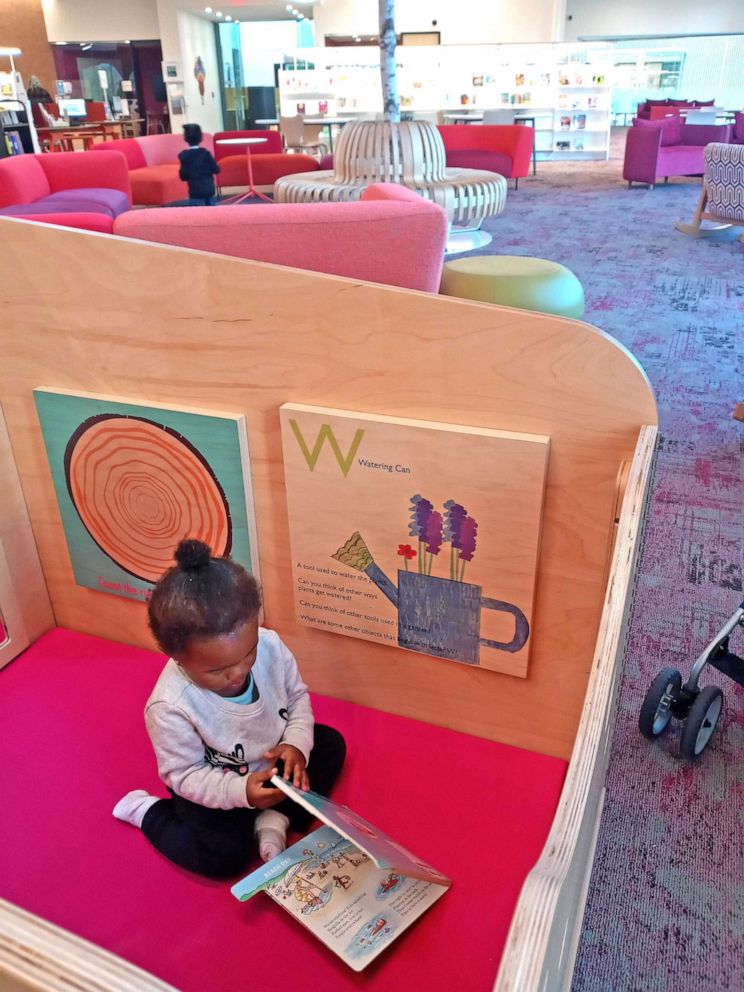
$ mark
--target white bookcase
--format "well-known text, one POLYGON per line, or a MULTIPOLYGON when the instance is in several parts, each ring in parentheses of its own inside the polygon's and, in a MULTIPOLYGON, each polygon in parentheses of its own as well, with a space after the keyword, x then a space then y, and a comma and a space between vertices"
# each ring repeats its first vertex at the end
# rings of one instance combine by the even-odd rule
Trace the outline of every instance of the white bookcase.
MULTIPOLYGON (((607 159, 609 152, 612 62, 606 46, 548 44, 544 45, 399 47, 397 51, 401 112, 442 120, 444 114, 468 114, 493 109, 511 109, 519 116, 533 117, 538 160, 607 159)), ((371 117, 382 112, 378 48, 302 48, 295 53, 297 68, 287 68, 279 72, 280 107, 283 115, 371 117)))

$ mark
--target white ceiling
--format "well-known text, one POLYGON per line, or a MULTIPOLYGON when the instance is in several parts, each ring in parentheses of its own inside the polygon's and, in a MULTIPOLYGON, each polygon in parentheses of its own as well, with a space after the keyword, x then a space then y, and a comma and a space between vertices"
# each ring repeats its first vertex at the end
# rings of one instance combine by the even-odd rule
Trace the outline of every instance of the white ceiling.
POLYGON ((229 15, 235 20, 250 21, 295 19, 286 8, 288 3, 292 3, 294 7, 304 13, 307 18, 312 19, 313 3, 302 2, 302 0, 180 0, 180 6, 184 9, 190 10, 214 21, 224 21, 226 18, 216 18, 214 11, 222 11, 223 15, 229 15), (205 6, 210 6, 214 9, 212 14, 205 13, 205 6))

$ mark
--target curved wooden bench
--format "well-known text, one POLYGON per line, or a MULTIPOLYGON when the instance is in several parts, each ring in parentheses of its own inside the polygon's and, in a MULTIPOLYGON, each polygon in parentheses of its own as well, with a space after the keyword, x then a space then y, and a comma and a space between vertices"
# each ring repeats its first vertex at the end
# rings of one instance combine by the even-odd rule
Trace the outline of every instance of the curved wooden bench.
POLYGON ((441 136, 435 126, 424 120, 391 124, 384 122, 352 122, 343 129, 334 157, 334 170, 284 176, 274 184, 274 195, 277 202, 298 202, 358 199, 365 188, 372 183, 393 182, 403 185, 443 207, 451 223, 460 226, 477 226, 486 218, 500 214, 505 209, 507 186, 505 178, 496 173, 472 169, 446 167, 445 151, 441 136))

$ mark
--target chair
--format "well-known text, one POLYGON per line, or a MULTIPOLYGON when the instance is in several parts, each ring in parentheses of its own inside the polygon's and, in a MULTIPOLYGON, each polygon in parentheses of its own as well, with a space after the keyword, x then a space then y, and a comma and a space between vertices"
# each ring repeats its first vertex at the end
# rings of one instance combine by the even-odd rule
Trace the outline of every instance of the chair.
MULTIPOLYGON (((702 237, 726 230, 733 225, 744 226, 744 146, 727 143, 711 143, 706 146, 704 154, 705 167, 702 192, 691 224, 679 223, 675 225, 677 230, 694 237, 702 237), (713 226, 702 227, 703 220, 713 222, 713 226)), ((738 240, 744 240, 743 235, 738 240)))
POLYGON ((515 112, 511 109, 500 109, 498 110, 484 110, 483 115, 483 125, 513 125, 515 122, 515 112))
POLYGON ((146 123, 145 132, 147 135, 161 133, 166 133, 165 123, 162 117, 154 114, 146 113, 145 118, 146 123))
POLYGON ((297 150, 303 152, 314 150, 322 155, 328 153, 328 146, 321 138, 322 128, 313 129, 312 141, 306 138, 307 133, 302 114, 291 117, 281 116, 279 127, 286 150, 297 150))

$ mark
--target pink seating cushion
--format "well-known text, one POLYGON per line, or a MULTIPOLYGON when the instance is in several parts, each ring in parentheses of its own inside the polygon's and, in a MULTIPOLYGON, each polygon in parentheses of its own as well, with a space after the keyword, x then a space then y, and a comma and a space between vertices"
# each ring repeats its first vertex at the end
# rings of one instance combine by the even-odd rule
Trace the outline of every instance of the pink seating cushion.
POLYGON ((0 818, 0 848, 3 854, 1 896, 125 957, 184 992, 232 992, 243 987, 268 992, 375 989, 486 992, 491 989, 521 885, 544 845, 566 770, 563 761, 323 697, 313 698, 317 720, 336 726, 348 740, 348 761, 334 794, 454 880, 452 889, 362 975, 356 975, 279 907, 261 895, 241 904, 230 895, 229 884, 206 881, 177 868, 156 852, 139 831, 112 818, 111 807, 127 791, 139 787, 164 796, 143 722, 142 708, 165 659, 153 653, 59 629, 46 635, 0 673, 3 718, 3 814, 0 818))
MULTIPOLYGON (((318 170, 318 161, 309 155, 299 154, 272 153, 270 154, 252 154, 252 165, 254 184, 258 186, 272 185, 278 178, 287 175, 318 170)), ((233 154, 219 159, 221 173, 216 177, 221 187, 244 186, 248 184, 248 167, 246 154, 233 154)))
POLYGON ((633 126, 643 128, 656 128, 661 130, 661 145, 666 146, 677 145, 681 144, 682 138, 682 122, 680 117, 675 115, 670 117, 661 118, 653 121, 648 121, 637 119, 633 119, 633 126))
POLYGON ((117 219, 115 233, 121 236, 191 248, 408 288, 438 292, 448 220, 443 209, 416 196, 414 201, 388 197, 392 202, 284 204, 253 206, 230 205, 161 211, 131 211, 117 219))
POLYGON ((737 143, 744 143, 744 112, 735 112, 734 138, 737 143))
POLYGON ((142 149, 137 140, 133 138, 127 139, 119 139, 102 142, 97 142, 93 144, 89 151, 101 152, 106 151, 119 151, 123 153, 127 161, 127 164, 130 171, 147 166, 147 164, 142 149))
POLYGON ((133 202, 138 205, 161 206, 167 203, 189 197, 187 184, 179 178, 179 164, 163 164, 150 166, 130 172, 133 202))
POLYGON ((113 218, 110 214, 85 212, 67 210, 63 213, 57 212, 52 212, 49 206, 49 212, 35 212, 31 214, 17 214, 17 219, 25 220, 109 234, 113 233, 113 218))
POLYGON ((51 193, 50 185, 43 169, 36 156, 27 154, 9 157, 0 160, 0 207, 24 203, 31 203, 51 193))
POLYGON ((244 158, 246 153, 244 146, 220 143, 225 139, 244 138, 263 138, 263 143, 251 145, 251 154, 255 156, 266 154, 281 154, 284 150, 281 134, 277 131, 271 130, 260 130, 254 129, 225 132, 218 132, 214 134, 214 158, 221 163, 223 159, 230 157, 239 153, 242 148, 244 158))
POLYGON ((507 178, 511 177, 513 161, 511 156, 497 150, 475 149, 454 149, 446 151, 446 167, 451 168, 466 168, 496 172, 507 178))

